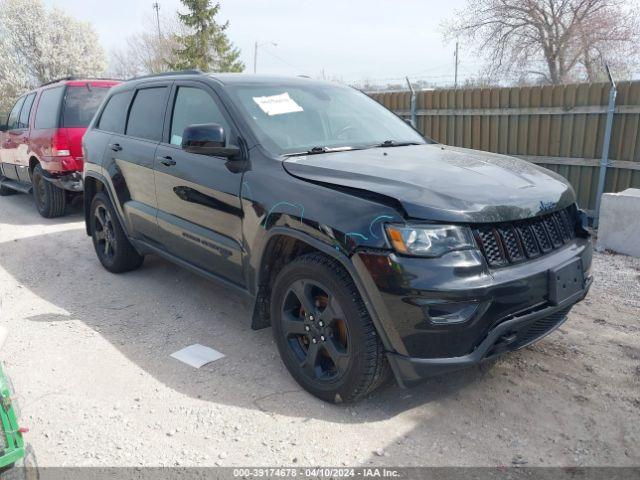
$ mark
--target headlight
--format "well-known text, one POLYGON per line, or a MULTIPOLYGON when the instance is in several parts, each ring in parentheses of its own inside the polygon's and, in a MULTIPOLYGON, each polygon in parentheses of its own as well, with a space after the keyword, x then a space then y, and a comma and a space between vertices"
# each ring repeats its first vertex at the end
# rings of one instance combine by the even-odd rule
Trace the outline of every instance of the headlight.
POLYGON ((427 257, 437 257, 451 251, 477 248, 473 235, 470 229, 466 227, 449 225, 410 225, 406 226, 392 225, 387 225, 386 230, 392 245, 397 252, 402 254, 427 257))
POLYGON ((577 212, 576 225, 578 232, 582 236, 590 236, 589 227, 589 220, 588 216, 586 212, 578 208, 577 212))

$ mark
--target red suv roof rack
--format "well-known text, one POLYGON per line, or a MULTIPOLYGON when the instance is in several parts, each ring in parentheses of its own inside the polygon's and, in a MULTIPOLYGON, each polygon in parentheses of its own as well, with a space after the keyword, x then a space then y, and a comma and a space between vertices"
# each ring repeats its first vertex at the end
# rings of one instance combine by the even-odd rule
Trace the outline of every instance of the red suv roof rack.
POLYGON ((87 77, 79 76, 73 75, 75 76, 69 76, 60 78, 41 84, 38 88, 56 83, 65 81, 82 80, 107 80, 120 81, 122 80, 112 78, 100 77, 87 77))

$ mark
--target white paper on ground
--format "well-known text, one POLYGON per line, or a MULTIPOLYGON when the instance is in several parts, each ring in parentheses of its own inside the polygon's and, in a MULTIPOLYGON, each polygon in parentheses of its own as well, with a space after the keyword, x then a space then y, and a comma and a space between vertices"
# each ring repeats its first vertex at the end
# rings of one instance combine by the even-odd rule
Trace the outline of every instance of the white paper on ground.
POLYGON ((170 356, 195 368, 199 368, 206 364, 224 357, 224 354, 213 349, 199 344, 193 344, 178 351, 170 355, 170 356))
POLYGON ((253 97, 254 102, 268 115, 271 116, 289 113, 302 112, 303 108, 292 99, 286 91, 285 93, 271 96, 253 97))

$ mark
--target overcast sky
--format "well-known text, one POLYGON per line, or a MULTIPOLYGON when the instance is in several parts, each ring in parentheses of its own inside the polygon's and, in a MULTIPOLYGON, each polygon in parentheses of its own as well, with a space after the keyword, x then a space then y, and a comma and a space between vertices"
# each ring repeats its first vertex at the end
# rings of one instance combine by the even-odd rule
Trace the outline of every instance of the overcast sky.
MULTIPOLYGON (((268 1, 248 0, 222 0, 221 20, 230 20, 229 37, 242 51, 242 57, 249 72, 253 69, 253 42, 276 42, 278 46, 265 45, 259 48, 258 73, 320 75, 323 69, 327 78, 338 78, 350 82, 368 79, 378 83, 389 83, 401 80, 406 74, 415 79, 431 80, 440 84, 453 82, 453 44, 443 44, 439 22, 453 15, 455 9, 464 6, 464 0, 395 0, 272 0, 268 1)), ((149 19, 153 17, 152 0, 45 0, 47 4, 58 6, 74 17, 91 22, 99 34, 103 45, 107 50, 124 45, 127 37, 149 26, 149 19)), ((462 47, 460 71, 461 79, 476 72, 480 63, 462 47)), ((179 0, 159 0, 161 16, 171 15, 182 6, 179 0)))

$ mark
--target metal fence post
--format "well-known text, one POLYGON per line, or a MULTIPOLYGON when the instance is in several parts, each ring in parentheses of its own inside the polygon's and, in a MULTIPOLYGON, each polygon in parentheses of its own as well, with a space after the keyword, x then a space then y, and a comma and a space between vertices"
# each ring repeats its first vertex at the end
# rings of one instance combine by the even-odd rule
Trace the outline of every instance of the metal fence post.
POLYGON ((417 128, 417 96, 415 90, 414 90, 408 77, 406 77, 407 84, 411 94, 410 106, 411 110, 411 124, 415 130, 417 128))
POLYGON ((598 187, 596 197, 596 202, 593 225, 594 229, 598 227, 600 210, 601 199, 604 192, 606 175, 607 169, 610 165, 609 158, 609 153, 615 107, 617 92, 616 84, 612 76, 608 65, 605 64, 610 83, 609 99, 604 137, 602 154, 599 173, 598 187))

